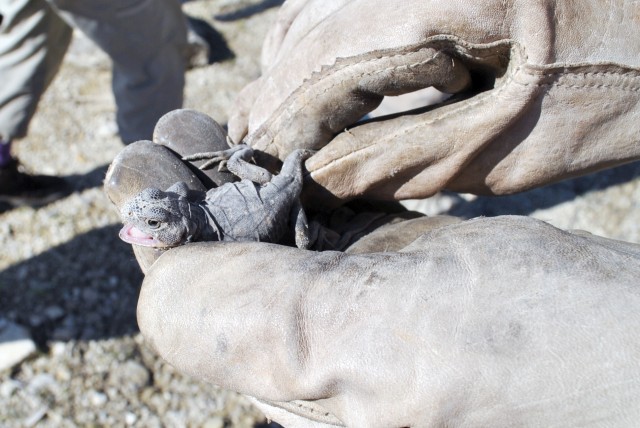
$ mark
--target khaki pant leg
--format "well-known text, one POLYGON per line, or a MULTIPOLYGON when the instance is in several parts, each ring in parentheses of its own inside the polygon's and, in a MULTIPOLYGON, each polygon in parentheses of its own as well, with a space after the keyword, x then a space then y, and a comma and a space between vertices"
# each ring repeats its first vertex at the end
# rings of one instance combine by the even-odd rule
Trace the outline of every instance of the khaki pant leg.
POLYGON ((180 0, 49 0, 59 11, 60 15, 82 31, 99 45, 113 59, 113 89, 117 105, 117 120, 121 137, 125 143, 143 139, 150 139, 156 122, 164 113, 181 107, 183 100, 184 76, 186 65, 185 57, 187 38, 186 20, 182 12, 180 0))
POLYGON ((70 27, 54 13, 44 0, 1 0, 0 5, 0 13, 2 20, 0 27, 0 139, 7 140, 24 137, 41 96, 57 72, 70 42, 72 31, 70 27))

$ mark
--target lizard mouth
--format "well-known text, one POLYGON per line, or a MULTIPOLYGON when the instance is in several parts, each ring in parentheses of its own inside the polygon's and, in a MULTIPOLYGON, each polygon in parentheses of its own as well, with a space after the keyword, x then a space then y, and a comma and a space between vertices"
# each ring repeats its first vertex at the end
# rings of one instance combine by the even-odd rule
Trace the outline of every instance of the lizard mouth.
POLYGON ((147 234, 130 224, 125 224, 123 228, 119 231, 119 237, 124 241, 128 243, 142 246, 159 248, 160 247, 166 247, 166 245, 152 236, 147 234))

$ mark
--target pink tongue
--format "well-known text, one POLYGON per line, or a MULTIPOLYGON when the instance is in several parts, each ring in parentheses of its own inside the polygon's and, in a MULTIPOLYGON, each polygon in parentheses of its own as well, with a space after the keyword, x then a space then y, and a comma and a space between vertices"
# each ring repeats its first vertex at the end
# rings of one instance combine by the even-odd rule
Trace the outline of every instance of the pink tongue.
POLYGON ((129 235, 135 238, 148 239, 152 238, 151 237, 151 236, 146 234, 135 227, 132 226, 128 231, 129 235))
POLYGON ((120 238, 124 241, 128 243, 141 245, 146 246, 156 246, 157 241, 151 236, 144 233, 138 229, 131 225, 125 224, 121 230, 119 234, 120 238))

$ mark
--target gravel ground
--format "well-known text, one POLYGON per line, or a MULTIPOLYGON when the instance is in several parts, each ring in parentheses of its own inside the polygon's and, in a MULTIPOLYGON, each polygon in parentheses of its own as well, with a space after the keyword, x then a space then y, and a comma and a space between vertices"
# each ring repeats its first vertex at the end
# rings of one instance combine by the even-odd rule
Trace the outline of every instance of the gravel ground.
MULTIPOLYGON (((102 183, 108 164, 123 146, 116 134, 114 101, 110 86, 110 63, 108 57, 81 35, 76 34, 61 70, 41 101, 27 139, 17 142, 15 151, 28 169, 38 173, 62 175, 72 183, 76 192, 66 198, 40 208, 0 209, 0 320, 26 326, 37 346, 37 352, 19 365, 0 373, 0 427, 140 426, 145 427, 251 427, 264 422, 264 417, 241 396, 182 376, 154 355, 144 344, 136 326, 135 309, 142 275, 129 246, 118 240, 119 217, 102 191, 102 183)), ((197 108, 225 124, 231 103, 240 89, 259 74, 258 59, 262 39, 276 12, 277 1, 191 1, 183 6, 188 15, 208 22, 227 43, 215 53, 232 52, 233 58, 188 71, 184 107, 197 108)))
MULTIPOLYGON (((15 145, 19 156, 31 171, 64 176, 74 185, 75 192, 67 198, 40 208, 0 209, 0 327, 8 322, 26 327, 38 350, 24 362, 0 373, 0 426, 65 427, 69 426, 218 427, 228 426, 249 427, 264 423, 262 415, 241 396, 182 376, 155 356, 145 345, 136 327, 135 307, 142 276, 129 247, 118 239, 119 218, 100 188, 108 164, 123 146, 115 133, 113 97, 110 88, 109 59, 84 38, 76 36, 59 74, 47 92, 31 125, 29 137, 15 145)), ((578 228, 609 237, 640 243, 640 162, 512 197, 484 198, 445 193, 425 201, 410 201, 406 205, 429 214, 448 213, 468 218, 483 215, 516 214, 535 216, 563 228, 578 228)), ((225 124, 231 102, 243 85, 257 76, 260 44, 280 1, 202 0, 185 3, 185 12, 209 23, 221 34, 234 58, 188 71, 185 106, 203 111, 225 124)))

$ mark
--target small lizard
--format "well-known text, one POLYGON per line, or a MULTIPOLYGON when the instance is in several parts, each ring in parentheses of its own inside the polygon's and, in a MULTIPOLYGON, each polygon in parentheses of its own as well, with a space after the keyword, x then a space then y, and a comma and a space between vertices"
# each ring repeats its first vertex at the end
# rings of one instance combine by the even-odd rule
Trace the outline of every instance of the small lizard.
POLYGON ((124 224, 119 237, 128 243, 157 248, 168 248, 196 241, 261 241, 279 243, 294 226, 296 246, 307 249, 310 245, 307 219, 299 199, 303 183, 302 164, 313 153, 308 150, 296 150, 286 158, 279 174, 274 176, 265 169, 248 162, 253 158, 253 150, 247 145, 239 144, 227 150, 205 153, 189 156, 184 160, 196 160, 209 159, 204 168, 218 162, 240 178, 239 182, 227 183, 206 192, 190 190, 184 182, 178 182, 165 191, 148 187, 122 206, 121 213, 124 224))

